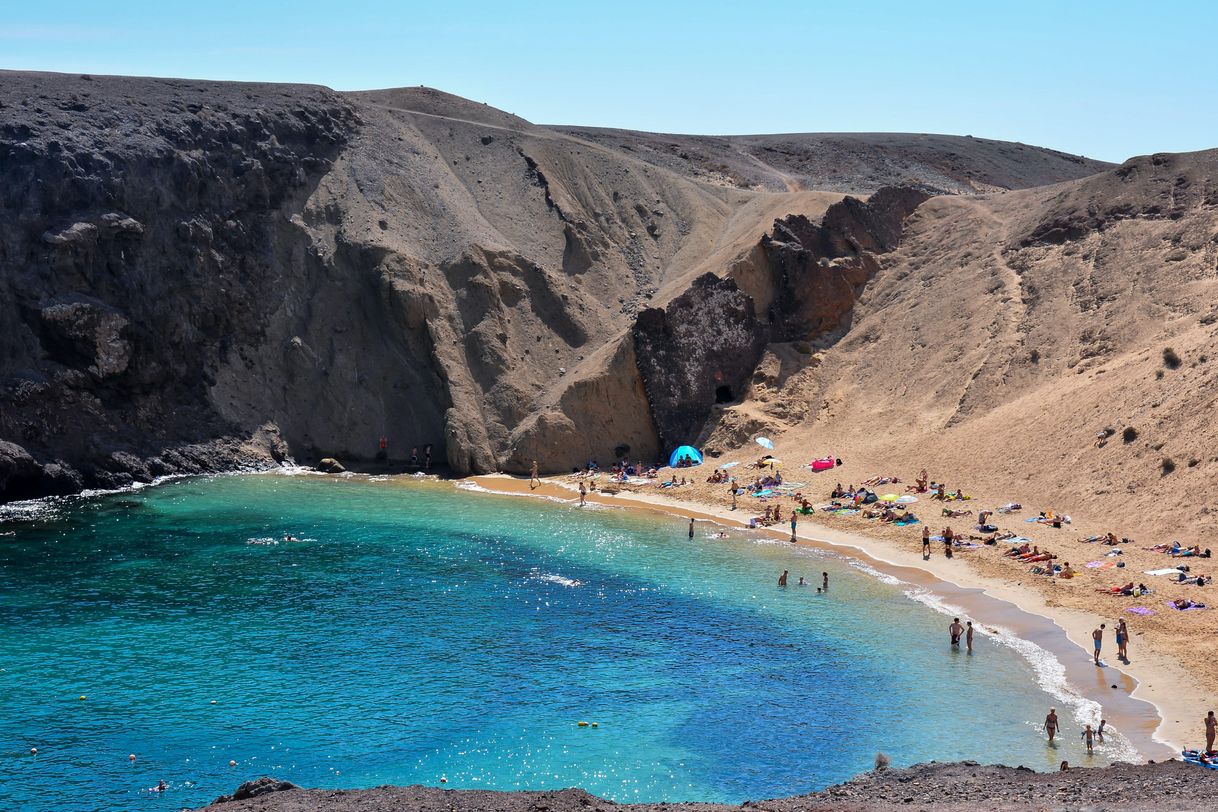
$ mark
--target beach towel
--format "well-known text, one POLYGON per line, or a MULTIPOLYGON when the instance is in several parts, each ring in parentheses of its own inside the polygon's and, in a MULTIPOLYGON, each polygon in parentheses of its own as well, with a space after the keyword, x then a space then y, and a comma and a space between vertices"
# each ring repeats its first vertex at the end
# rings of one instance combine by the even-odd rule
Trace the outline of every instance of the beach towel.
POLYGON ((1088 568, 1097 568, 1106 562, 1099 561, 1095 561, 1087 562, 1084 566, 1088 568))
POLYGON ((1040 517, 1032 517, 1025 519, 1025 523, 1032 523, 1040 521, 1040 517))
POLYGON ((894 524, 898 526, 905 526, 912 525, 920 523, 920 520, 915 517, 905 518, 896 520, 894 524))
POLYGON ((1145 607, 1128 607, 1125 611, 1144 616, 1154 615, 1153 610, 1145 607))
POLYGON ((759 491, 753 494, 756 497, 767 497, 772 495, 773 491, 770 489, 764 489, 766 490, 759 491))
POLYGON ((911 495, 908 494, 897 497, 896 502, 902 504, 909 504, 914 503, 918 501, 918 497, 911 495))
POLYGON ((1205 606, 1190 606, 1184 609, 1181 609, 1174 604, 1174 603, 1170 601, 1165 601, 1166 605, 1175 610, 1179 611, 1202 610, 1208 608, 1205 606))
POLYGON ((1032 541, 1028 537, 1016 536, 1006 540, 1013 545, 1017 545, 1025 543, 1029 543, 1032 541))
POLYGON ((940 542, 944 541, 944 537, 942 535, 938 535, 936 536, 931 536, 929 540, 931 541, 935 541, 940 542))
POLYGON ((1086 567, 1094 569, 1105 570, 1116 568, 1117 564, 1115 562, 1093 561, 1085 564, 1086 567))
POLYGON ((1145 571, 1145 574, 1158 576, 1178 573, 1178 570, 1174 568, 1165 568, 1163 569, 1158 569, 1149 571, 1145 571))

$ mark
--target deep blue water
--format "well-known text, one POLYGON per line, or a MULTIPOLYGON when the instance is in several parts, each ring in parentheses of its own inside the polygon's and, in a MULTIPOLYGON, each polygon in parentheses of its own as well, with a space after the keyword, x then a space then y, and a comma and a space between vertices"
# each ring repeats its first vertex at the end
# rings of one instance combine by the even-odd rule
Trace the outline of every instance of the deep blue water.
POLYGON ((0 809, 175 809, 203 804, 250 778, 266 773, 307 786, 363 787, 389 783, 506 789, 572 786, 622 801, 695 799, 736 802, 817 789, 869 768, 878 749, 898 763, 966 758, 1051 769, 1061 759, 1087 764, 1074 734, 1051 751, 1037 732, 1047 706, 1062 703, 1039 688, 1029 661, 981 637, 973 657, 946 648, 946 618, 841 558, 745 537, 687 539, 685 521, 468 492, 436 483, 264 475, 183 480, 133 493, 18 505, 0 525, 0 786, 0 809), (817 584, 821 570, 830 572, 832 591, 774 585, 782 568, 817 584), (146 791, 161 778, 170 785, 163 795, 146 791), (258 544, 287 534, 300 543, 258 544))

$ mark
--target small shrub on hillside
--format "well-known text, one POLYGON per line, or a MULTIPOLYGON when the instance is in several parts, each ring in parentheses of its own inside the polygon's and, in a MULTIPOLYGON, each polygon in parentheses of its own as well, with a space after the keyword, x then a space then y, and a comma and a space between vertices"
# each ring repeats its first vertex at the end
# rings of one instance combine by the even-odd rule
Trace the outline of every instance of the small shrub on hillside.
POLYGON ((1191 458, 1188 462, 1188 467, 1192 468, 1197 466, 1200 462, 1200 460, 1196 458, 1191 458))
POLYGON ((1138 437, 1138 433, 1136 429, 1132 427, 1128 427, 1123 430, 1122 435, 1123 441, 1128 444, 1134 442, 1138 437))
POLYGON ((1174 461, 1169 457, 1162 459, 1161 466, 1162 474, 1165 476, 1172 473, 1176 468, 1174 461))
POLYGON ((1173 370, 1178 369, 1182 364, 1182 360, 1176 353, 1173 348, 1169 347, 1163 350, 1163 362, 1166 367, 1173 370))
POLYGON ((1164 372, 1162 369, 1158 369, 1155 373, 1156 380, 1161 380, 1164 376, 1164 372))

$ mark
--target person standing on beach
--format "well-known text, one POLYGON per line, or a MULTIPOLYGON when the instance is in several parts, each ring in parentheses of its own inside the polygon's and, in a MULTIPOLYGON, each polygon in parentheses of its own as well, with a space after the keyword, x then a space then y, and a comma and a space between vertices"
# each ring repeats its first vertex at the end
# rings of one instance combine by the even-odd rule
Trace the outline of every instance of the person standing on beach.
POLYGON ((787 587, 788 572, 787 570, 784 570, 778 579, 778 587, 787 587))
POLYGON ((950 641, 951 646, 958 647, 961 636, 964 632, 964 628, 961 624, 958 618, 954 618, 952 623, 949 627, 950 641))
POLYGON ((534 489, 540 485, 540 483, 537 459, 532 461, 530 480, 530 489, 534 489))
POLYGON ((418 468, 418 451, 417 446, 412 447, 410 459, 410 466, 418 468))
POLYGON ((587 490, 585 483, 581 482, 579 489, 580 497, 579 506, 583 508, 586 504, 586 500, 587 490))
POLYGON ((973 650, 973 646, 974 630, 972 622, 969 620, 966 624, 966 629, 965 636, 967 651, 971 654, 973 650))
POLYGON ((689 521, 688 534, 689 539, 694 539, 694 518, 691 517, 689 521))
POLYGON ((790 519, 791 537, 790 542, 795 543, 796 541, 797 515, 793 509, 790 519))
POLYGON ((1103 634, 1106 624, 1100 624, 1100 626, 1092 632, 1094 647, 1094 661, 1096 666, 1100 666, 1100 656, 1102 645, 1103 634))
POLYGON ((922 533, 922 552, 924 560, 929 560, 931 555, 930 532, 928 526, 924 525, 922 533))
POLYGON ((1215 716, 1215 712, 1211 709, 1205 719, 1206 753, 1213 753, 1215 748, 1215 738, 1218 731, 1218 720, 1215 716))
POLYGON ((429 470, 431 466, 433 445, 429 443, 425 445, 424 453, 425 469, 429 470))
POLYGON ((1053 744, 1055 735, 1060 728, 1055 708, 1051 708, 1044 722, 1044 729, 1048 735, 1049 743, 1053 744))
POLYGON ((1120 618, 1117 622, 1116 638, 1118 649, 1118 657, 1123 661, 1128 662, 1128 655, 1127 651, 1129 638, 1128 628, 1124 619, 1120 618))
POLYGON ((737 491, 734 478, 732 478, 729 485, 729 488, 731 496, 731 510, 734 511, 737 509, 737 491))

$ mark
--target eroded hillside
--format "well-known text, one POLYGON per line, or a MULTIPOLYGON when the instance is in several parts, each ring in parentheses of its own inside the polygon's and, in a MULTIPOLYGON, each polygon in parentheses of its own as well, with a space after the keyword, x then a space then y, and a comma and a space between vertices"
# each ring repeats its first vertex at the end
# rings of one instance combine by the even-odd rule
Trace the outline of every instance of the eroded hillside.
MULTIPOLYGON (((0 99, 0 498, 8 499, 283 459, 372 458, 384 436, 392 459, 430 442, 455 471, 524 470, 534 457, 551 471, 623 451, 650 458, 672 443, 696 439, 707 418, 738 404, 760 362, 782 355, 786 375, 808 376, 818 363, 806 342, 854 336, 856 296, 876 296, 867 284, 926 192, 1015 187, 1088 175, 1100 165, 1031 147, 936 137, 778 136, 790 157, 765 164, 796 179, 717 182, 697 161, 660 161, 590 132, 537 127, 493 108, 423 88, 341 94, 317 87, 5 72, 0 99), (842 193, 870 194, 893 179, 906 184, 864 203, 842 193), (830 180, 817 167, 843 167, 830 180), (821 179, 829 191, 801 191, 821 179)), ((944 198, 922 206, 913 217, 924 229, 934 212, 983 212, 991 202, 944 198)))

